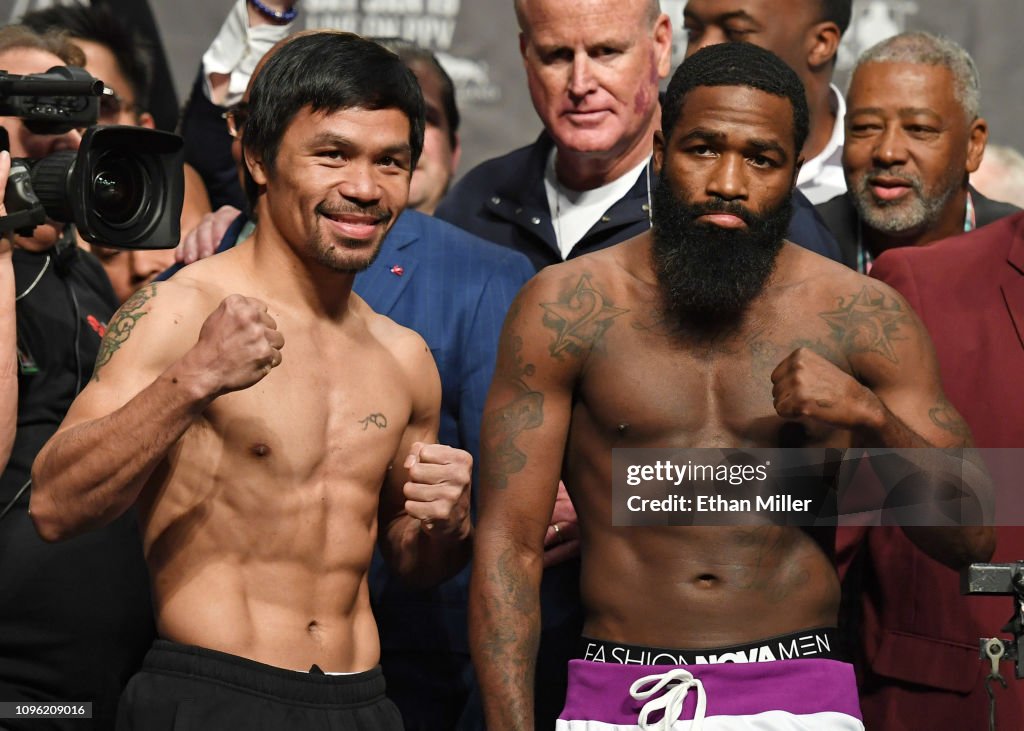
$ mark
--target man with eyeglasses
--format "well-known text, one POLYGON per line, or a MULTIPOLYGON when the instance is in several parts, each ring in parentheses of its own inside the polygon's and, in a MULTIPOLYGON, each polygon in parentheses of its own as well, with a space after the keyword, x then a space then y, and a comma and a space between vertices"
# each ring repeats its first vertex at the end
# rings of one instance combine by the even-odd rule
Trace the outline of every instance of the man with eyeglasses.
MULTIPOLYGON (((152 81, 152 52, 147 42, 123 23, 105 6, 74 5, 56 6, 26 14, 21 22, 39 32, 53 29, 66 32, 85 55, 85 69, 104 82, 105 90, 100 100, 99 124, 116 124, 155 128, 154 118, 148 111, 152 81)), ((135 291, 176 261, 174 249, 126 251, 84 244, 99 258, 111 281, 119 301, 123 302, 135 291)), ((193 229, 211 208, 202 179, 191 166, 185 165, 185 200, 180 221, 183 235, 193 229)))

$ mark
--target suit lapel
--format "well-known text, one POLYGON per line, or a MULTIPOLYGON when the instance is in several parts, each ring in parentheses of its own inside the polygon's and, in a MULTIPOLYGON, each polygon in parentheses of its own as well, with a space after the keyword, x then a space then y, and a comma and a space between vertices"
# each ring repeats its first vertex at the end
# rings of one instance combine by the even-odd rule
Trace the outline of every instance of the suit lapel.
POLYGON ((1024 348, 1024 219, 1020 219, 1015 228, 1007 259, 1008 266, 1004 268, 1001 286, 1002 294, 1010 315, 1013 321, 1020 344, 1024 348))
POLYGON ((420 236, 410 212, 404 212, 388 234, 383 243, 378 257, 371 267, 357 275, 354 289, 377 313, 390 316, 401 294, 414 274, 418 261, 410 248, 420 236))

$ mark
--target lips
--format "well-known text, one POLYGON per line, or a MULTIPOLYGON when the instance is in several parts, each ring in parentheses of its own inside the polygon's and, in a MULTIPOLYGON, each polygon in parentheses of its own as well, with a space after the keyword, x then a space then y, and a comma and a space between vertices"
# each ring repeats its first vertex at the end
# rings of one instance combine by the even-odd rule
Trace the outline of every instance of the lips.
POLYGON ((727 229, 744 229, 748 228, 746 222, 740 217, 736 215, 725 213, 710 213, 699 216, 697 221, 727 229))
POLYGON ((876 176, 868 179, 868 185, 873 195, 879 200, 888 201, 892 201, 900 198, 914 190, 913 181, 903 178, 888 176, 876 176))
POLYGON ((380 226, 389 219, 385 216, 379 216, 363 213, 341 212, 333 212, 321 210, 319 212, 339 234, 347 238, 356 240, 369 239, 375 236, 380 226))

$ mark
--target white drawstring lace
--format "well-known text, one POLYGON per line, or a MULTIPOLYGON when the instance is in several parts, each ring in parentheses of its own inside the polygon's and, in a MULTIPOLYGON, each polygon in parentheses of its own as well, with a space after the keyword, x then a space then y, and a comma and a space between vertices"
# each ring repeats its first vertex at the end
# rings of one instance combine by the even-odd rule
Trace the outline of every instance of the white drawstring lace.
POLYGON ((690 688, 696 688, 697 696, 697 703, 691 731, 700 731, 706 714, 706 695, 702 682, 685 669, 674 668, 663 673, 645 676, 635 681, 630 688, 630 694, 636 701, 645 700, 652 697, 673 682, 679 681, 660 697, 648 701, 641 710, 638 721, 640 728, 644 731, 671 731, 673 725, 681 716, 686 696, 690 688), (648 719, 657 710, 664 710, 664 716, 659 724, 651 724, 648 719), (654 682, 652 687, 646 690, 640 690, 643 686, 654 682))

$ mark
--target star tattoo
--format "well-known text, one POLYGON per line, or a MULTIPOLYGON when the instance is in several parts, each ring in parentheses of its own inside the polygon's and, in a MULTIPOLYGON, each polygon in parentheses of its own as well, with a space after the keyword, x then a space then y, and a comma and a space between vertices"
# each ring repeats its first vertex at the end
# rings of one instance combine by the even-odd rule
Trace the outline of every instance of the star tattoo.
POLYGON ((583 275, 577 284, 575 289, 564 294, 560 301, 540 304, 545 311, 543 325, 557 333, 557 337, 550 347, 551 355, 557 358, 566 352, 572 355, 579 355, 596 344, 615 318, 629 311, 609 304, 603 295, 592 287, 589 275, 583 275))
POLYGON ((828 324, 834 336, 848 353, 877 352, 895 364, 899 361, 891 342, 901 339, 894 336, 901 323, 906 320, 907 314, 896 299, 886 300, 885 294, 873 287, 865 286, 858 294, 840 299, 836 310, 818 313, 828 324))

